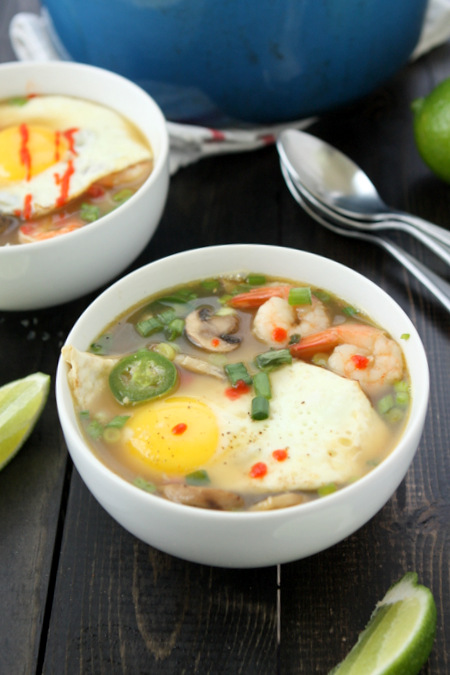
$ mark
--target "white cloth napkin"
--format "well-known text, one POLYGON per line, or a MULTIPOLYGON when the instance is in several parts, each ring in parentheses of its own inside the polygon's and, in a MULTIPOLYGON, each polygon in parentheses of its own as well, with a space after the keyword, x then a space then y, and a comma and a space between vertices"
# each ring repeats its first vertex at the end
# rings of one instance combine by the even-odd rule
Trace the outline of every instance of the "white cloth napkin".
MULTIPOLYGON (((209 127, 168 122, 168 128, 170 139, 170 163, 171 173, 204 157, 218 154, 253 150, 272 143, 283 128, 305 128, 312 123, 313 117, 288 123, 269 126, 260 126, 244 129, 231 128, 221 129, 213 129, 209 127)), ((46 11, 42 10, 41 15, 23 12, 14 15, 9 28, 9 34, 12 46, 18 60, 46 61, 51 60, 71 60, 69 55, 53 30, 51 21, 46 11)), ((425 19, 423 30, 417 46, 411 58, 415 59, 446 41, 450 38, 450 0, 430 0, 425 19)))

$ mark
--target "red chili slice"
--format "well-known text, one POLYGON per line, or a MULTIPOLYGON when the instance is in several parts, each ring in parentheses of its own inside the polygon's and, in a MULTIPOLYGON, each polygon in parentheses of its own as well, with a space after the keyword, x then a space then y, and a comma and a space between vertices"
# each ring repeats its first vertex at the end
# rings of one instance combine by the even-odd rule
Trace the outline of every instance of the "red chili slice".
POLYGON ((29 220, 31 218, 32 212, 32 195, 30 194, 26 194, 24 198, 24 201, 23 216, 25 220, 29 220))
POLYGON ((73 164, 73 160, 69 159, 67 163, 67 168, 63 175, 55 174, 55 180, 56 184, 60 186, 60 195, 56 201, 56 206, 59 207, 65 204, 68 198, 69 194, 70 180, 75 171, 73 164))
POLYGON ((278 449, 273 451, 272 455, 276 461, 280 461, 278 462, 285 461, 288 457, 288 453, 287 449, 278 449))
POLYGON ((21 124, 19 128, 20 133, 21 137, 20 158, 21 162, 24 166, 26 170, 26 181, 29 181, 31 177, 31 157, 28 146, 29 136, 29 132, 27 124, 21 124))
POLYGON ((369 358, 365 356, 356 354, 351 357, 352 362, 355 364, 356 369, 362 370, 366 369, 369 363, 369 358))
POLYGON ((70 152, 75 155, 79 154, 75 151, 74 143, 74 134, 80 130, 77 128, 71 128, 62 132, 68 143, 70 152))
POLYGON ((180 435, 184 433, 187 429, 187 424, 185 423, 179 423, 173 427, 172 430, 171 430, 174 435, 180 435))
POLYGON ((93 183, 87 190, 87 193, 90 197, 95 198, 101 197, 105 194, 105 190, 98 184, 93 183))
POLYGON ((272 333, 272 339, 276 342, 284 342, 287 338, 287 334, 288 336, 286 329, 285 329, 281 327, 275 327, 272 333))
POLYGON ((242 380, 238 380, 234 386, 229 387, 225 390, 225 394, 230 400, 234 400, 238 399, 242 395, 248 393, 251 387, 242 380))
POLYGON ((255 478, 261 478, 265 476, 267 474, 268 470, 267 465, 263 462, 256 462, 251 468, 249 473, 250 477, 255 478))

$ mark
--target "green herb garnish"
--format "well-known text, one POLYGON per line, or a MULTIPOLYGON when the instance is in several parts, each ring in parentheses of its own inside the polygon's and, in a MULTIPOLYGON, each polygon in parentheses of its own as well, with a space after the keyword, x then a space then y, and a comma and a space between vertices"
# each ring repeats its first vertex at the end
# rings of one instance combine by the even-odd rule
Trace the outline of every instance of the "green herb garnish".
POLYGON ((185 480, 188 485, 197 486, 202 486, 210 484, 210 479, 208 473, 204 470, 197 470, 185 476, 185 480))
POLYGON ((125 188, 115 193, 112 198, 115 203, 119 205, 123 203, 129 199, 134 193, 135 192, 131 189, 129 188, 125 188))
POLYGON ((116 415, 111 421, 106 424, 106 428, 110 428, 121 429, 125 424, 130 417, 129 415, 116 415))
POLYGON ((289 292, 288 299, 288 303, 293 306, 298 305, 303 305, 312 304, 312 298, 311 289, 308 287, 299 287, 295 288, 291 288, 289 292))
POLYGON ((151 493, 155 493, 157 490, 156 485, 153 483, 148 481, 141 477, 137 477, 133 482, 134 485, 139 488, 147 492, 151 493))
POLYGON ((252 399, 251 414, 251 419, 258 421, 267 419, 269 416, 269 402, 267 398, 263 396, 256 396, 252 399))
POLYGON ((82 203, 80 210, 80 216, 84 221, 89 222, 93 222, 99 218, 101 214, 100 215, 100 210, 98 206, 92 204, 86 203, 82 203))
POLYGON ((17 96, 19 97, 13 97, 7 100, 10 105, 17 106, 23 106, 27 104, 29 100, 29 98, 25 97, 17 96))
POLYGON ((108 333, 105 333, 96 340, 95 342, 91 343, 89 351, 95 354, 108 354, 109 344, 112 339, 112 335, 108 333))
POLYGON ((335 484, 334 483, 330 483, 330 484, 325 485, 318 488, 317 493, 319 497, 323 497, 333 493, 336 492, 337 488, 335 484))
POLYGON ((267 399, 271 399, 271 387, 269 377, 265 371, 262 371, 255 374, 253 378, 253 384, 256 396, 262 396, 267 399))
POLYGON ((262 370, 271 370, 280 367, 281 365, 288 364, 292 363, 292 355, 288 349, 281 349, 279 350, 270 350, 267 352, 262 353, 256 356, 255 362, 258 368, 262 370))
POLYGON ((267 281, 265 276, 260 274, 249 274, 246 279, 246 283, 252 286, 255 286, 264 285, 267 281))
POLYGON ((237 382, 242 381, 248 384, 252 384, 252 378, 248 371, 246 367, 241 361, 237 363, 233 363, 227 364, 224 367, 225 372, 232 386, 236 386, 237 382))

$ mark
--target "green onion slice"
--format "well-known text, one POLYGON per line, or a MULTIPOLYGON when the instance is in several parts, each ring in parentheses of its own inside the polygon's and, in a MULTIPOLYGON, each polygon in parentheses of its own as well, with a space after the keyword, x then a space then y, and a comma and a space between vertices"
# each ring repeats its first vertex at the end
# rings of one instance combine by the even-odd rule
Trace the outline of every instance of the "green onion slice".
POLYGON ((89 222, 93 222, 99 218, 101 214, 100 215, 100 210, 98 206, 92 204, 86 203, 82 203, 80 210, 80 216, 84 221, 89 222))
POLYGON ((210 479, 208 474, 205 470, 197 470, 185 476, 185 480, 188 485, 198 486, 202 486, 210 484, 210 479))
POLYGON ((271 370, 280 366, 283 365, 292 363, 292 355, 288 349, 281 349, 279 350, 270 350, 261 354, 257 355, 255 361, 258 368, 262 370, 271 370))
POLYGON ((135 486, 147 492, 151 493, 155 493, 157 490, 156 485, 153 483, 148 481, 141 477, 136 477, 133 483, 135 486))
POLYGON ((253 383, 255 391, 256 396, 262 396, 267 399, 271 399, 271 387, 269 377, 265 371, 262 371, 255 374, 253 378, 253 383))
POLYGON ((164 326, 160 319, 157 317, 150 317, 138 322, 136 325, 136 329, 142 337, 147 337, 162 330, 164 326))
POLYGON ((90 421, 86 429, 87 432, 91 438, 96 439, 100 439, 103 434, 104 427, 103 426, 99 421, 94 419, 94 420, 90 421))
POLYGON ((387 395, 383 397, 378 401, 377 408, 379 413, 382 414, 386 414, 394 405, 394 398, 391 394, 387 394, 387 395))
POLYGON ((166 326, 165 331, 166 336, 169 341, 172 341, 181 336, 183 332, 184 328, 184 320, 180 318, 175 318, 166 326))
POLYGON ((123 203, 129 199, 134 193, 134 190, 133 190, 129 188, 125 188, 115 193, 113 197, 113 201, 119 205, 123 203))
POLYGON ((232 363, 224 365, 224 369, 230 382, 232 386, 236 385, 238 381, 242 381, 248 384, 252 384, 252 378, 247 369, 245 365, 241 361, 236 363, 232 363))
POLYGON ((90 346, 90 352, 97 354, 107 354, 110 346, 109 342, 110 343, 112 339, 112 334, 106 333, 101 336, 94 342, 90 346))
POLYGON ((301 305, 312 304, 312 298, 311 289, 308 287, 297 287, 290 289, 288 297, 288 303, 291 305, 301 305))
POLYGON ((249 274, 246 279, 245 281, 250 285, 255 286, 262 285, 266 284, 266 278, 264 275, 258 274, 249 274))
POLYGON ((197 294, 189 289, 181 289, 173 293, 167 295, 159 299, 159 302, 164 303, 185 304, 192 300, 194 300, 198 297, 197 294))
POLYGON ((107 429, 108 428, 112 428, 121 429, 125 424, 130 417, 129 415, 118 415, 111 419, 111 421, 106 424, 107 429))
POLYGON ((210 291, 211 292, 217 292, 220 288, 220 282, 216 279, 208 279, 201 282, 202 287, 206 290, 210 291))
POLYGON ((332 483, 325 485, 318 488, 317 493, 319 497, 323 497, 333 493, 337 490, 337 486, 333 483, 332 483))
POLYGON ((16 96, 18 97, 13 97, 9 99, 8 100, 8 104, 15 106, 19 106, 19 107, 23 106, 28 103, 29 99, 28 97, 16 96))
POLYGON ((256 396, 252 399, 251 412, 251 419, 258 421, 267 419, 269 416, 269 403, 268 399, 263 396, 256 396))

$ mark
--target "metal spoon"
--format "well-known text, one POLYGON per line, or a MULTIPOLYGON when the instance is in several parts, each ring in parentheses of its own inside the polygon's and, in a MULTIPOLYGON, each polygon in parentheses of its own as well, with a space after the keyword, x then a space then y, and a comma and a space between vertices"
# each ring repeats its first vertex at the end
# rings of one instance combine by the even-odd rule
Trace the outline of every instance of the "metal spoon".
POLYGON ((348 229, 324 217, 323 213, 316 211, 313 206, 304 199, 294 184, 290 175, 282 161, 280 161, 281 170, 289 190, 294 198, 310 216, 322 225, 333 232, 375 244, 385 249, 394 257, 434 295, 450 313, 450 284, 435 274, 420 262, 397 245, 390 241, 379 236, 348 229))
POLYGON ((300 183, 319 201, 346 217, 361 221, 383 223, 385 227, 403 229, 416 236, 420 232, 433 238, 450 247, 450 231, 426 220, 389 207, 383 202, 375 187, 368 177, 352 160, 329 144, 303 131, 289 129, 280 133, 277 143, 277 149, 292 176, 296 176, 296 182, 300 183))

